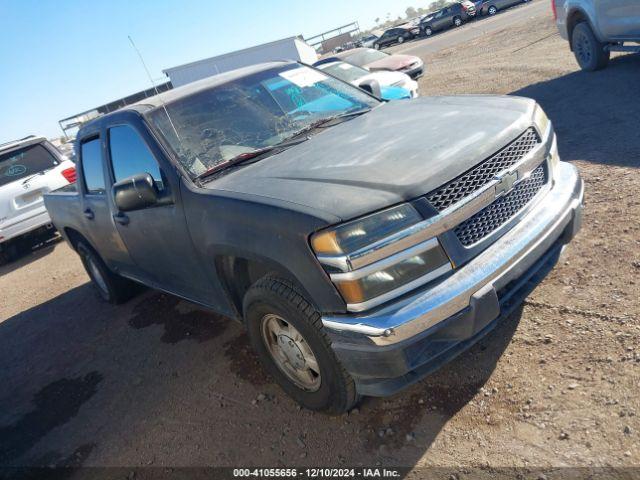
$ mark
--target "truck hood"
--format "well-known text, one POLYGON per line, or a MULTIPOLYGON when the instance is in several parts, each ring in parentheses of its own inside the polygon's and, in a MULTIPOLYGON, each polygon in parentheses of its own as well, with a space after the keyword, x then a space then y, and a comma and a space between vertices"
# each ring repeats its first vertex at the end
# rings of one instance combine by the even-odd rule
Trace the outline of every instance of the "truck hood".
POLYGON ((231 171, 206 184, 204 188, 263 196, 321 211, 346 220, 423 195, 461 174, 494 153, 514 139, 532 123, 534 101, 526 98, 501 96, 452 96, 448 97, 425 97, 413 100, 386 103, 365 114, 321 131, 303 143, 255 163, 231 171))

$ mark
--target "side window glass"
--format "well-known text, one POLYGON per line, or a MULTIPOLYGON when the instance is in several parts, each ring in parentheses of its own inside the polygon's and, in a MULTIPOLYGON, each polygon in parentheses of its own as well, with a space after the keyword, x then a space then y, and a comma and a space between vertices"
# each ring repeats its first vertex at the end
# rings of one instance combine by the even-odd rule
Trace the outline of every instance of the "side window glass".
POLYGON ((105 194, 105 182, 104 173, 102 162, 100 138, 95 138, 81 143, 81 157, 82 173, 87 193, 92 194, 105 194))
POLYGON ((147 173, 151 175, 160 191, 164 190, 164 185, 161 173, 158 164, 156 160, 141 137, 131 126, 125 125, 109 128, 109 145, 112 167, 115 181, 118 182, 130 176, 143 173, 147 173))

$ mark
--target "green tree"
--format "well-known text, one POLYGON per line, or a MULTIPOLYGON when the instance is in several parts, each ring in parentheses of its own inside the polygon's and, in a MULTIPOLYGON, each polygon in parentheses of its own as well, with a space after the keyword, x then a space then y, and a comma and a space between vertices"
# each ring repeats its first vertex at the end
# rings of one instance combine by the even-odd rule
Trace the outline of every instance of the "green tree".
POLYGON ((405 10, 405 14, 407 18, 413 18, 417 16, 418 16, 418 11, 413 7, 409 7, 405 10))

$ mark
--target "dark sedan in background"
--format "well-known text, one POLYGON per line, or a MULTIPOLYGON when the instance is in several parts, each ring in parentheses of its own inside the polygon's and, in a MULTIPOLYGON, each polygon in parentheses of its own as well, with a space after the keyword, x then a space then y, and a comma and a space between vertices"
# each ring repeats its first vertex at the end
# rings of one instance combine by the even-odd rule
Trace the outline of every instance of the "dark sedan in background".
POLYGON ((403 43, 408 40, 414 39, 419 35, 420 31, 417 26, 405 25, 407 26, 400 26, 388 29, 375 41, 373 45, 375 49, 379 49, 388 46, 398 43, 399 44, 403 43))
POLYGON ((435 32, 453 27, 458 27, 473 17, 476 13, 475 6, 469 2, 469 5, 464 6, 460 3, 455 3, 434 12, 423 19, 419 26, 420 31, 423 35, 430 36, 435 32))

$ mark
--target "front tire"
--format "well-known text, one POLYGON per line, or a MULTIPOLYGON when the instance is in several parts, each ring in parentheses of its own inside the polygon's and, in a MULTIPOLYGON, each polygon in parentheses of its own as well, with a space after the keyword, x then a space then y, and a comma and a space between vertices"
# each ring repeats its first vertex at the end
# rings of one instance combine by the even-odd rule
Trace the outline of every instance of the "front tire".
POLYGON ((581 69, 585 71, 593 71, 605 68, 609 62, 610 56, 610 52, 604 49, 605 44, 598 41, 587 22, 581 22, 575 26, 572 35, 572 46, 575 57, 581 69))
POLYGON ((431 36, 433 33, 433 31, 431 27, 426 27, 424 31, 425 36, 431 36))
POLYGON ((376 43, 375 45, 374 43, 374 49, 376 50, 380 50, 380 45, 376 43))
POLYGON ((493 5, 492 5, 488 8, 487 12, 489 16, 494 16, 497 12, 497 7, 496 7, 493 5))
POLYGON ((244 314, 251 343, 265 368, 288 395, 305 408, 336 414, 346 412, 358 402, 354 381, 338 361, 331 347, 331 343, 323 328, 320 315, 297 291, 292 283, 276 277, 265 277, 253 285, 245 296, 243 304, 244 314))
POLYGON ((102 299, 110 303, 115 304, 124 303, 135 295, 140 289, 139 285, 112 272, 109 269, 97 253, 87 244, 83 241, 79 241, 76 248, 85 269, 91 280, 93 285, 102 299))
POLYGON ((404 43, 404 39, 405 40, 403 36, 399 36, 401 37, 398 37, 397 42, 400 44, 404 43))

